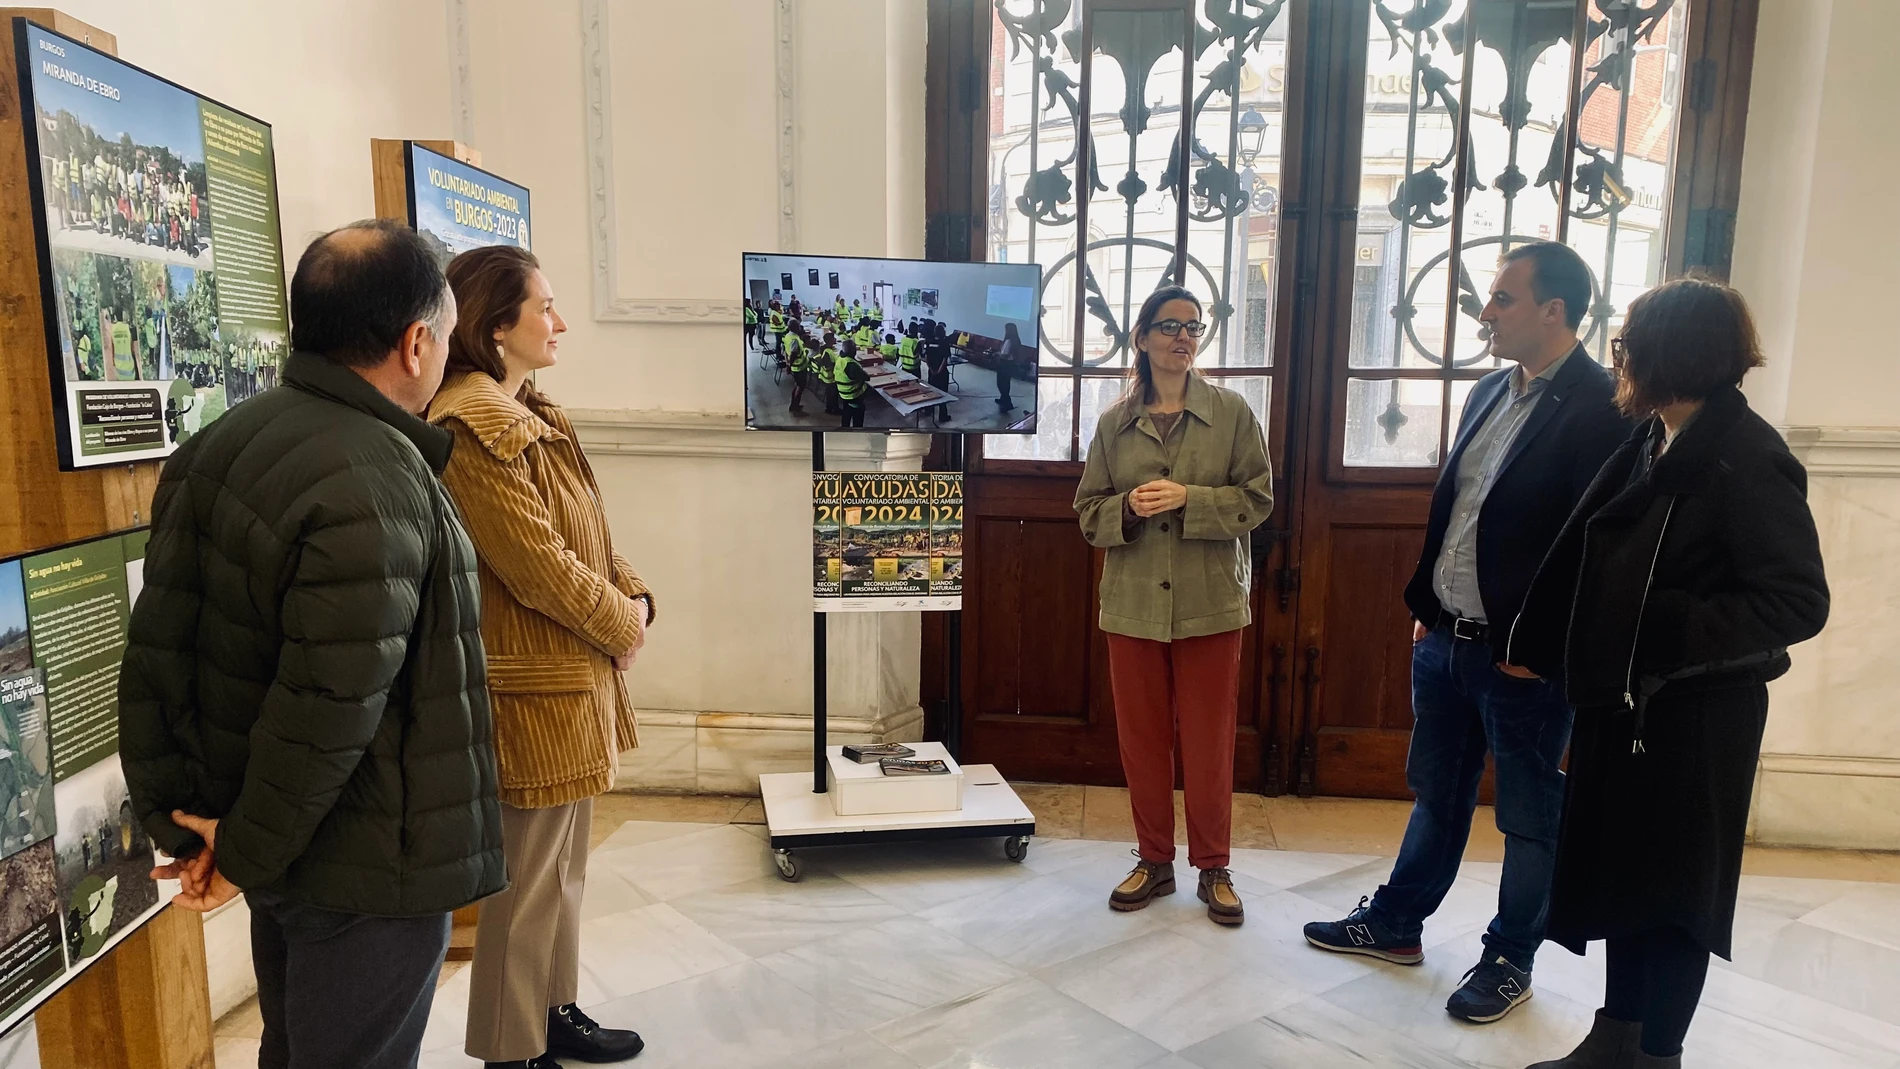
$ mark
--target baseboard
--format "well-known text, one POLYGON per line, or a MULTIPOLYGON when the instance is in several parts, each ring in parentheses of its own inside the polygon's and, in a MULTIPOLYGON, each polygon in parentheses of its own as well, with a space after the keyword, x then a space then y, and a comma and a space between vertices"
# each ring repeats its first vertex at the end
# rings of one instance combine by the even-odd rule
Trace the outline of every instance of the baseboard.
MULTIPOLYGON (((811 768, 812 722, 811 716, 657 710, 638 713, 640 748, 622 755, 617 789, 664 792, 757 795, 759 774, 805 770, 811 768)), ((914 705, 879 717, 829 717, 827 723, 828 743, 919 741, 923 734, 923 709, 914 705)))
POLYGON ((1890 758, 1762 754, 1753 821, 1753 841, 1762 845, 1889 851, 1900 850, 1900 759, 1890 758))

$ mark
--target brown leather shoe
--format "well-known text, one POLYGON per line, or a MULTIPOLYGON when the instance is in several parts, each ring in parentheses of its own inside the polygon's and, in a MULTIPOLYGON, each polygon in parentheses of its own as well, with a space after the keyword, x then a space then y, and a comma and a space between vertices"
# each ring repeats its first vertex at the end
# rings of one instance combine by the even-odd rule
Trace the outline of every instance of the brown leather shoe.
POLYGON ((1118 911, 1135 911, 1146 907, 1152 899, 1175 893, 1175 880, 1172 862, 1153 862, 1138 860, 1137 865, 1111 894, 1110 903, 1112 908, 1118 911))
POLYGON ((1197 894, 1200 900, 1208 905, 1208 917, 1216 923, 1227 926, 1237 926, 1244 922, 1243 906, 1233 885, 1230 872, 1226 867, 1201 869, 1197 894))

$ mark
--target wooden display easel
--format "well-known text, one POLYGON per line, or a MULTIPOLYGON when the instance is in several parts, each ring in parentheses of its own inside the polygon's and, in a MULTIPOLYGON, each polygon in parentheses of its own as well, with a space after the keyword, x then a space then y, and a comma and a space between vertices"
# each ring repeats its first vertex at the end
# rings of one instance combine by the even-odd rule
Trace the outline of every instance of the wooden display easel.
MULTIPOLYGON (((7 251, 0 258, 0 378, 7 386, 0 399, 6 430, 0 434, 0 557, 94 537, 147 522, 161 462, 150 461, 61 473, 35 243, 29 172, 17 92, 18 77, 12 19, 21 16, 116 56, 116 36, 48 8, 0 8, 0 188, 0 237, 7 251)), ((36 1015, 42 1069, 212 1069, 212 1027, 202 917, 196 913, 167 907, 42 1005, 36 1015)))
MULTIPOLYGON (((409 223, 408 192, 409 185, 403 140, 387 139, 371 139, 371 154, 375 217, 409 223)), ((479 903, 475 903, 454 911, 450 944, 446 956, 447 961, 472 961, 476 927, 479 917, 479 903)), ((479 150, 456 141, 415 139, 416 144, 474 167, 480 167, 483 159, 479 150)))

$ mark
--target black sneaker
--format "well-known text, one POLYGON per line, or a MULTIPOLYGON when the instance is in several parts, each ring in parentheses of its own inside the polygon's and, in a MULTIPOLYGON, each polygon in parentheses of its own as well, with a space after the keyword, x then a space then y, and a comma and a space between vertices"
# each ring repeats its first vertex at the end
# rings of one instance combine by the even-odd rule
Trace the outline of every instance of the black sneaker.
POLYGON ((1518 969, 1500 955, 1488 961, 1483 961, 1466 973, 1462 985, 1448 1000, 1447 1011, 1454 1017, 1473 1023, 1489 1023, 1501 1019, 1519 1005, 1532 997, 1531 973, 1518 969))
POLYGON ((602 1027, 572 1004, 549 1009, 548 1036, 549 1054, 594 1063, 613 1063, 633 1058, 643 1050, 644 1042, 636 1032, 602 1027))
POLYGON ((1364 955, 1403 965, 1416 965, 1423 961, 1422 948, 1418 939, 1401 939, 1369 916, 1369 898, 1362 897, 1359 905, 1341 921, 1315 922, 1306 924, 1303 929, 1306 940, 1315 947, 1332 952, 1364 955))

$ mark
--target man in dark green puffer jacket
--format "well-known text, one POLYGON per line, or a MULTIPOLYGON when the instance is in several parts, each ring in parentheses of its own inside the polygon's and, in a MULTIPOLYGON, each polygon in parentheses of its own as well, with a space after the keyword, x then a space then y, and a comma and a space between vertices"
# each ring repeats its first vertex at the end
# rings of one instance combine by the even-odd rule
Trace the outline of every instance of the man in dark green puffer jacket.
POLYGON ((166 465, 154 500, 152 536, 120 681, 121 758, 137 816, 185 885, 177 904, 207 910, 243 890, 247 894, 264 1027, 261 1068, 414 1066, 449 931, 449 912, 506 886, 473 549, 439 480, 453 438, 420 418, 442 377, 455 303, 431 251, 413 231, 387 223, 360 223, 318 238, 302 257, 291 286, 292 350, 282 385, 235 407, 181 447, 166 465))

